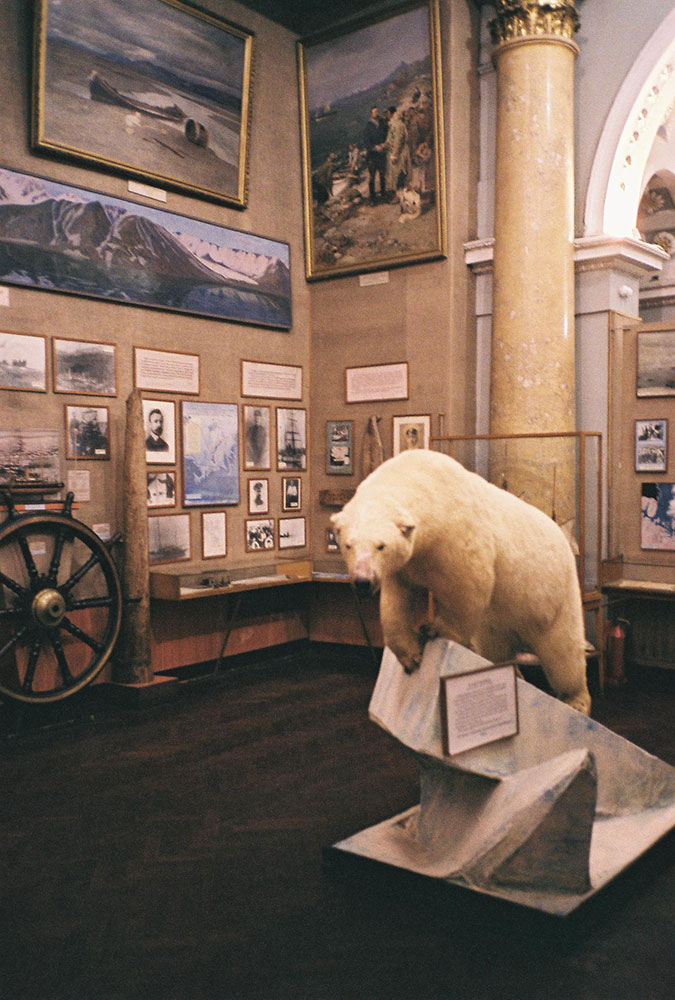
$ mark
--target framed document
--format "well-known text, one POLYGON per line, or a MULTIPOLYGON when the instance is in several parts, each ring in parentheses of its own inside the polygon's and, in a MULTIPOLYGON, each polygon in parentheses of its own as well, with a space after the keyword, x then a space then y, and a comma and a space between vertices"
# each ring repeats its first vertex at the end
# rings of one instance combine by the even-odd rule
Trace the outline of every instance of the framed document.
POLYGON ((202 555, 204 559, 226 556, 227 552, 226 523, 226 515, 224 511, 202 512, 202 555))
POLYGON ((169 393, 179 393, 185 395, 198 395, 200 390, 199 375, 199 355, 177 352, 169 352, 138 347, 134 347, 134 370, 135 386, 140 389, 169 393))
POLYGON ((384 364, 351 368, 347 368, 345 372, 345 390, 347 403, 408 399, 408 362, 384 364))
POLYGON ((294 400, 302 400, 302 366, 296 366, 246 360, 241 361, 241 396, 246 397, 294 400))
POLYGON ((514 735, 518 734, 518 710, 515 666, 511 663, 487 667, 486 669, 441 678, 441 702, 443 725, 444 749, 449 756, 514 735))

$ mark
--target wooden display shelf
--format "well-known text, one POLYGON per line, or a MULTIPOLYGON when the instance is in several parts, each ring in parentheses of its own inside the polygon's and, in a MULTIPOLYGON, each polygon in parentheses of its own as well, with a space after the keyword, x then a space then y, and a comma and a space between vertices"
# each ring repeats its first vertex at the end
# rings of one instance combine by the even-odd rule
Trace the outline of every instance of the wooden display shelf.
POLYGON ((311 560, 281 560, 271 564, 242 567, 235 567, 213 563, 194 564, 188 571, 183 567, 166 567, 150 571, 150 596, 154 599, 168 601, 181 601, 237 593, 242 591, 289 585, 311 581, 312 565, 311 560))

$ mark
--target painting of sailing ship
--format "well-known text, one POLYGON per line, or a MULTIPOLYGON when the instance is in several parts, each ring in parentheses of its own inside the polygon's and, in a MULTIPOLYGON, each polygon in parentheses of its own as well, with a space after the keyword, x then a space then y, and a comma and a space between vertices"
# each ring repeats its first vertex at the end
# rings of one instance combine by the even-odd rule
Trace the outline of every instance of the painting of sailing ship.
POLYGON ((216 225, 16 171, 0 168, 0 281, 8 283, 258 325, 284 329, 291 327, 290 255, 288 244, 216 225))
POLYGON ((307 447, 306 430, 306 410, 297 408, 286 408, 278 407, 276 411, 277 419, 277 470, 294 470, 299 471, 306 470, 307 447))
POLYGON ((0 430, 0 485, 16 487, 58 483, 61 478, 59 431, 48 429, 15 429, 13 430, 0 430))
POLYGON ((41 151, 73 158, 146 181, 243 208, 246 204, 246 189, 253 34, 181 0, 39 0, 35 35, 33 145, 41 151))
POLYGON ((148 518, 149 558, 150 564, 185 560, 189 560, 191 556, 190 535, 190 514, 173 514, 152 516, 148 518))

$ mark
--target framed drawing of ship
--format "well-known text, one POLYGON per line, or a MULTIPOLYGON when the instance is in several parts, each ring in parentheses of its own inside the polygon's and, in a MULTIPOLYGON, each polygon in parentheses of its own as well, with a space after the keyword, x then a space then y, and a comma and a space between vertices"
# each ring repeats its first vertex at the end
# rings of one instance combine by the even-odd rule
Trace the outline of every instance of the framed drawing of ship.
POLYGON ((247 167, 251 101, 252 33, 181 0, 38 0, 36 7, 32 137, 34 149, 71 158, 158 185, 242 208, 246 206, 247 167))
POLYGON ((0 167, 0 282, 133 304, 281 329, 291 329, 290 245, 96 192, 0 167))

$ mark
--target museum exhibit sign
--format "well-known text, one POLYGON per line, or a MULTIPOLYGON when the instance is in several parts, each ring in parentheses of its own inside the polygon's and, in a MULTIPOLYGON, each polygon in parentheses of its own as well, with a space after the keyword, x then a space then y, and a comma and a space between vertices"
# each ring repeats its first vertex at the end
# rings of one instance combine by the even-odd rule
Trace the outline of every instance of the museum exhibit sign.
POLYGON ((290 250, 288 244, 92 191, 0 167, 0 282, 44 290, 84 296, 267 327, 291 329, 290 250))
POLYGON ((444 257, 446 252, 444 141, 441 80, 439 0, 429 0, 351 22, 349 26, 310 36, 298 42, 306 264, 307 279, 319 279, 374 270, 444 257))
POLYGON ((197 6, 174 0, 41 0, 36 5, 32 140, 34 148, 159 185, 241 208, 246 206, 247 165, 250 123, 253 34, 197 6))

